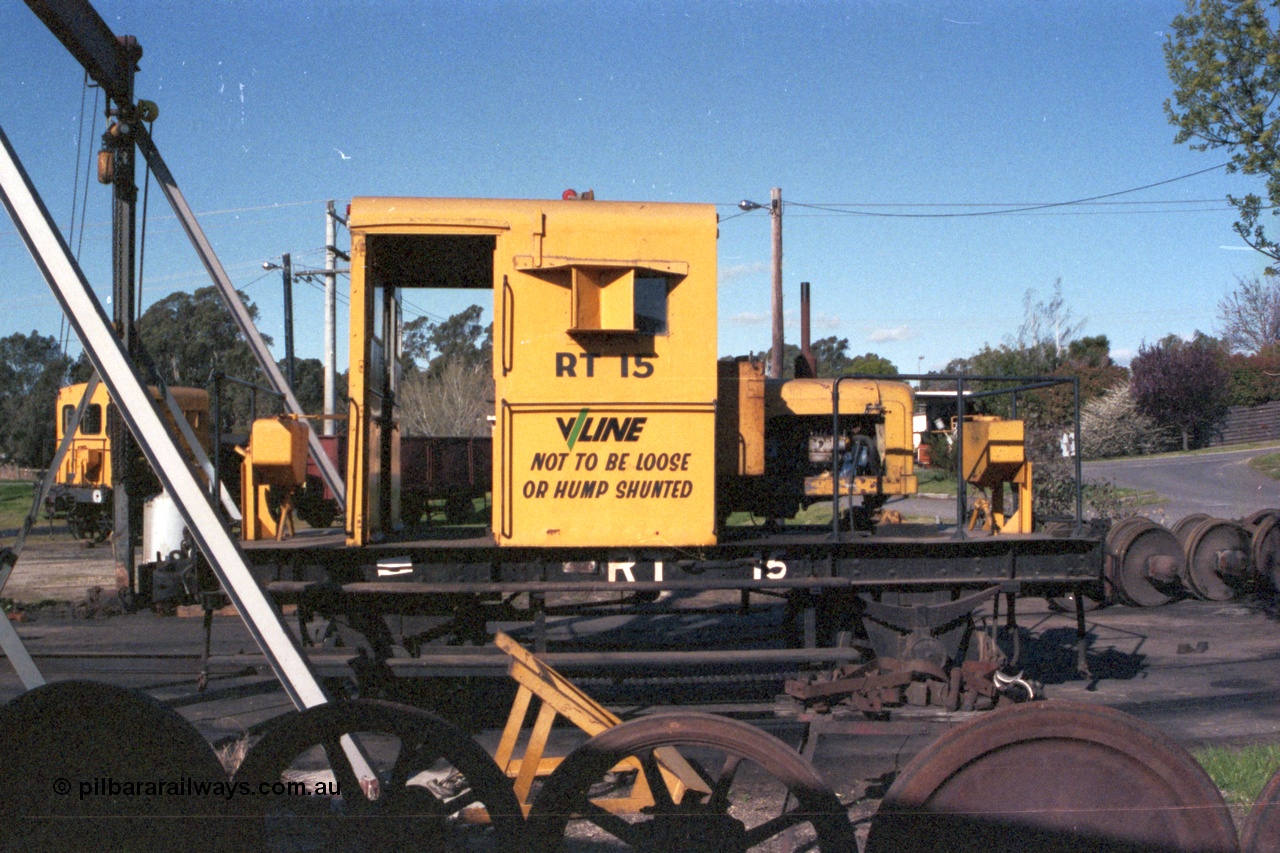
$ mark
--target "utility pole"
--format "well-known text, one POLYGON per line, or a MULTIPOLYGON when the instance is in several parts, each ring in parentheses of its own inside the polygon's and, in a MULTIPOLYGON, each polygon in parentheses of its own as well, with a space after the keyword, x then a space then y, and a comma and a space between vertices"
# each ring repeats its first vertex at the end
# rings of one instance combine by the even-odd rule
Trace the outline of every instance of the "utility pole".
POLYGON ((283 284, 286 379, 290 388, 296 390, 294 370, 294 334, 291 255, 285 252, 282 257, 282 274, 283 284))
POLYGON ((326 207, 325 297, 324 314, 324 408, 323 434, 327 436, 335 435, 335 424, 333 418, 336 408, 336 347, 335 336, 336 314, 336 218, 334 203, 331 199, 326 207))
POLYGON ((770 364, 770 378, 781 379, 783 375, 784 324, 783 309, 782 266, 782 206, 781 189, 776 187, 771 190, 770 212, 772 223, 772 346, 770 364))

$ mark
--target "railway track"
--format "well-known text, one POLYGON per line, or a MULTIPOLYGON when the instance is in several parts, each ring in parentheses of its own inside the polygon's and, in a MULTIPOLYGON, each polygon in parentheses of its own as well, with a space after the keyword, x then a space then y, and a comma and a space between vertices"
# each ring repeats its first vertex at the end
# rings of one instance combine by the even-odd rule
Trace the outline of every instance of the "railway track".
MULTIPOLYGON (((1214 743, 1239 744, 1272 736, 1271 710, 1280 694, 1280 639, 1273 630, 1275 610, 1261 599, 1224 605, 1186 600, 1157 609, 1113 607, 1090 614, 1090 662, 1094 680, 1080 680, 1073 671, 1073 618, 1044 607, 1024 606, 1021 615, 1025 661, 1038 669, 1050 698, 1119 708, 1155 725, 1188 748, 1214 743)), ((213 666, 204 692, 197 689, 197 678, 204 668, 201 620, 158 617, 144 613, 97 620, 74 619, 48 615, 18 625, 19 632, 49 679, 86 678, 144 690, 191 722, 210 743, 226 744, 292 709, 261 657, 250 653, 251 639, 237 618, 216 617, 213 628, 213 666)), ((891 735, 823 736, 812 753, 815 766, 855 818, 872 813, 892 774, 942 732, 971 716, 916 712, 896 714, 894 720, 918 727, 891 735)), ((805 725, 768 700, 673 707, 667 683, 633 685, 632 701, 611 707, 628 718, 670 711, 716 710, 751 722, 798 748, 805 725)), ((558 730, 550 748, 566 753, 584 739, 580 733, 558 730)), ((7 699, 22 692, 14 675, 0 675, 0 695, 7 699)), ((477 742, 494 752, 499 732, 493 727, 477 733, 477 742)), ((333 678, 341 675, 335 660, 333 678)))

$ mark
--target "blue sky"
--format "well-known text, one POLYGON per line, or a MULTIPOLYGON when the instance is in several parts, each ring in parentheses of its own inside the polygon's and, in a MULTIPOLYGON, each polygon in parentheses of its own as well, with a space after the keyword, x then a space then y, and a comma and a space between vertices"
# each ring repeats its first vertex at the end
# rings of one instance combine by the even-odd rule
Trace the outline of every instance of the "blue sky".
MULTIPOLYGON (((144 49, 136 94, 161 106, 154 137, 229 274, 262 310, 261 329, 282 347, 279 273, 263 273, 262 264, 290 251, 296 266, 321 266, 325 200, 374 195, 558 198, 565 188, 594 189, 599 199, 712 202, 721 210, 719 351, 731 355, 768 347, 770 223, 766 212, 737 215, 740 198, 766 202, 775 185, 784 195, 784 279, 791 341, 801 280, 814 285, 814 337, 844 336, 854 353, 879 352, 905 372, 934 368, 1015 334, 1028 287, 1047 299, 1056 278, 1085 334, 1107 334, 1120 361, 1165 335, 1215 330, 1217 303, 1240 277, 1261 273, 1262 257, 1241 248, 1224 195, 1261 190, 1261 182, 1216 171, 1094 203, 992 216, 992 210, 1096 197, 1177 178, 1225 162, 1227 154, 1177 147, 1161 106, 1171 92, 1162 55, 1165 33, 1182 2, 582 2, 334 2, 182 3, 97 0, 97 9, 117 34, 135 34, 144 49)), ((22 2, 7 0, 0 9, 6 60, 0 68, 4 128, 61 227, 68 228, 78 191, 75 180, 84 73, 22 2)), ((0 221, 0 332, 59 334, 58 309, 10 225, 0 221)), ((143 303, 208 282, 154 184, 150 198, 143 303)), ((90 182, 80 261, 104 300, 109 290, 109 192, 90 182)), ((320 357, 320 291, 304 284, 296 289, 297 354, 320 357)), ((466 306, 473 297, 435 299, 414 294, 409 307, 441 318, 466 306)), ((98 143, 85 128, 80 158, 87 164, 98 143)))

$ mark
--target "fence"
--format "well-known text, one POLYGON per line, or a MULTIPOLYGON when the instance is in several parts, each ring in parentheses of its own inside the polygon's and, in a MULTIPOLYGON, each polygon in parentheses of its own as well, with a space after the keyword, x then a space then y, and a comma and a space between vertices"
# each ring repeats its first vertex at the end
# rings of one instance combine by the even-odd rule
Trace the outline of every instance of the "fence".
POLYGON ((1280 439, 1280 400, 1250 407, 1243 406, 1231 407, 1216 437, 1211 443, 1215 445, 1224 445, 1280 439))
POLYGON ((28 468, 20 467, 14 463, 0 463, 0 480, 29 480, 33 481, 38 480, 43 476, 45 470, 41 469, 28 468))

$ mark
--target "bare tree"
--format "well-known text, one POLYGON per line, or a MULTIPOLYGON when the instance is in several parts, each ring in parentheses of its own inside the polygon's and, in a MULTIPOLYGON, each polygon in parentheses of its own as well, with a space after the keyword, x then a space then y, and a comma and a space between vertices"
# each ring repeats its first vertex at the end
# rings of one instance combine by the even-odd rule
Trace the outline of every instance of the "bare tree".
POLYGON ((1085 320, 1074 321, 1070 308, 1066 307, 1062 291, 1062 278, 1055 279, 1050 298, 1046 301, 1036 301, 1034 288, 1028 289, 1024 296, 1024 321, 1012 343, 1013 349, 1026 350, 1038 347, 1051 348, 1056 360, 1060 361, 1067 346, 1085 326, 1085 320))
POLYGON ((1219 329, 1223 341, 1232 352, 1255 354, 1280 341, 1280 277, 1266 275, 1264 279, 1257 276, 1250 278, 1237 277, 1237 287, 1219 302, 1219 329))
POLYGON ((490 364, 486 363, 471 363, 463 359, 454 359, 443 363, 440 368, 431 372, 412 372, 406 375, 401 388, 400 400, 402 424, 406 435, 429 436, 489 436, 491 428, 488 417, 494 414, 494 390, 490 364))

